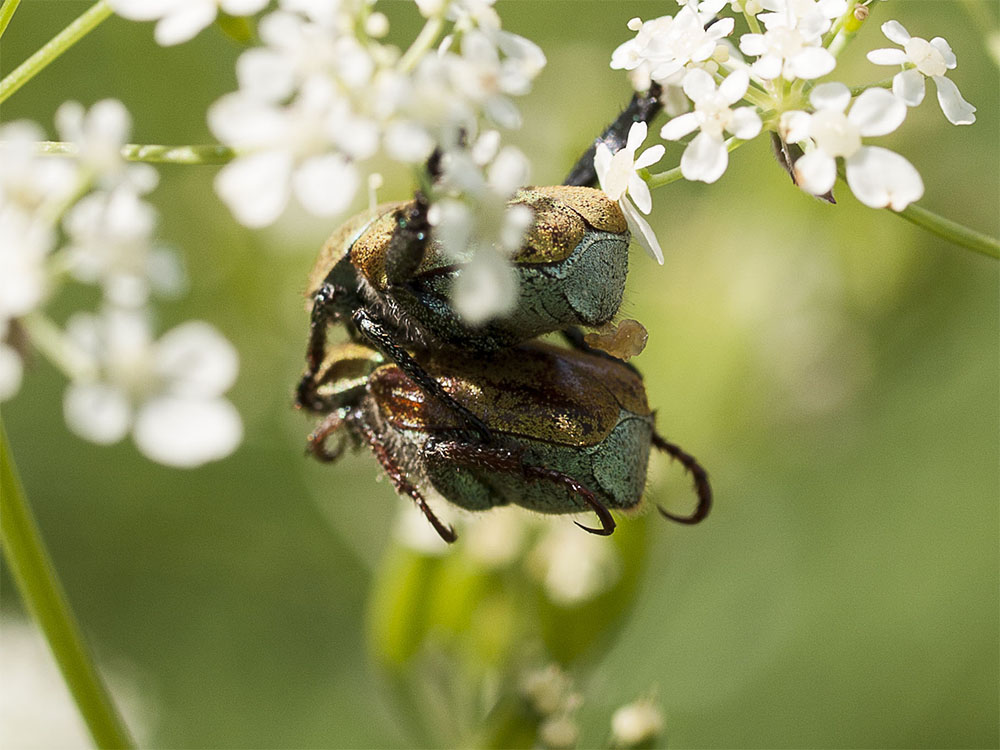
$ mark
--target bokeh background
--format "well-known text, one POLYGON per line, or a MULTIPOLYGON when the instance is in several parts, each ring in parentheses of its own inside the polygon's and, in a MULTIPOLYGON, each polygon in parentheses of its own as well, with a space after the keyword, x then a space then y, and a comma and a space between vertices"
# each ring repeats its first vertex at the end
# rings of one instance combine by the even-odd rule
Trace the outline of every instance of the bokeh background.
MULTIPOLYGON (((793 189, 762 139, 733 153, 729 171, 717 185, 677 183, 655 192, 652 221, 666 252, 664 268, 634 250, 625 314, 646 324, 651 342, 639 360, 663 432, 697 455, 711 472, 718 500, 710 520, 695 528, 653 523, 649 566, 628 622, 582 683, 584 745, 603 739, 611 710, 655 684, 675 747, 994 747, 998 746, 1000 420, 998 263, 948 244, 887 213, 861 207, 841 185, 834 208, 793 189)), ((214 323, 239 347, 243 370, 232 395, 245 420, 246 441, 232 458, 194 471, 169 470, 143 459, 130 443, 103 449, 72 436, 61 419, 62 376, 40 359, 2 414, 26 489, 82 625, 145 744, 160 747, 405 747, 410 740, 392 719, 363 645, 366 601, 398 504, 369 454, 324 467, 302 457, 308 421, 291 409, 291 392, 302 365, 307 319, 301 294, 316 251, 332 226, 295 214, 262 233, 241 229, 212 192, 213 167, 166 167, 151 198, 163 215, 159 235, 182 250, 191 286, 185 299, 160 305, 159 332, 194 316, 214 323)), ((885 76, 862 53, 886 45, 878 24, 897 17, 914 35, 947 37, 959 58, 953 78, 979 114, 973 127, 951 127, 930 95, 899 131, 877 142, 910 158, 927 184, 922 205, 995 236, 1000 232, 998 72, 985 47, 997 28, 995 2, 881 2, 839 66, 839 79, 853 85, 885 76)), ((208 143, 205 107, 235 86, 233 63, 241 48, 213 27, 181 47, 164 49, 152 42, 152 27, 112 18, 3 105, 2 121, 29 117, 49 128, 61 101, 119 97, 134 115, 136 143, 208 143)), ((505 27, 539 42, 550 62, 523 104, 524 129, 511 138, 530 156, 537 184, 557 183, 589 141, 629 98, 628 83, 606 64, 629 19, 671 13, 672 2, 500 2, 505 27)), ((60 736, 60 694, 37 675, 48 655, 20 637, 21 604, 5 571, 0 602, 5 703, 27 729, 18 741, 51 747, 60 736)), ((75 0, 24 0, 3 42, 0 72, 8 72, 88 6, 75 0)), ((655 462, 649 494, 659 501, 684 503, 688 482, 665 462, 655 462)), ((406 2, 384 4, 399 40, 413 38, 419 18, 406 2)), ((49 306, 57 320, 93 303, 89 290, 74 288, 49 306)), ((381 198, 397 199, 409 191, 409 175, 387 171, 381 198)), ((664 165, 677 164, 680 150, 670 146, 664 165)))

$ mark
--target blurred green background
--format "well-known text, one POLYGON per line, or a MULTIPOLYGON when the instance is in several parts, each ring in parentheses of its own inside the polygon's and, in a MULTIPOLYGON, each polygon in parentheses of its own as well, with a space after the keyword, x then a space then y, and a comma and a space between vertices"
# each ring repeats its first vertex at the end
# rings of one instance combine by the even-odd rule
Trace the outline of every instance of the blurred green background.
MULTIPOLYGON (((734 152, 728 174, 713 186, 677 182, 654 193, 653 224, 665 249, 665 267, 634 251, 625 315, 643 321, 651 343, 640 359, 661 430, 699 457, 713 476, 717 506, 706 524, 690 529, 663 522, 651 525, 652 553, 640 596, 625 628, 582 687, 586 700, 579 719, 591 744, 604 737, 612 709, 656 684, 672 747, 997 747, 1000 382, 997 262, 953 247, 886 213, 860 206, 842 185, 835 208, 808 197, 774 163, 765 139, 734 152)), ((301 294, 316 251, 331 223, 294 215, 262 233, 243 230, 212 193, 213 167, 166 167, 151 198, 161 212, 160 236, 183 250, 191 291, 182 301, 160 304, 159 331, 194 316, 211 321, 236 343, 243 359, 233 397, 245 420, 246 441, 231 459, 192 472, 169 471, 142 458, 131 444, 100 448, 73 437, 63 425, 61 375, 40 359, 30 371, 19 397, 2 408, 25 486, 78 616, 119 692, 130 693, 125 709, 152 747, 330 747, 406 746, 364 652, 364 607, 397 504, 370 455, 323 467, 302 457, 308 421, 290 408, 308 324, 301 294)), ((906 155, 920 170, 927 188, 922 205, 996 236, 1000 230, 998 68, 985 53, 987 35, 996 29, 996 3, 973 4, 995 24, 974 23, 964 3, 914 1, 882 3, 841 62, 838 77, 851 85, 884 77, 863 52, 886 45, 879 23, 896 17, 916 36, 945 36, 959 57, 951 76, 978 110, 978 123, 951 127, 931 95, 902 128, 876 142, 906 155)), ((31 117, 49 129, 57 105, 120 97, 135 117, 133 141, 150 143, 207 143, 206 107, 235 84, 233 64, 241 49, 214 28, 176 49, 157 47, 148 26, 112 18, 3 105, 2 121, 31 117)), ((539 185, 558 182, 589 141, 629 98, 626 80, 606 64, 630 17, 672 13, 673 3, 499 2, 505 28, 529 36, 544 48, 550 63, 523 103, 524 129, 510 140, 525 148, 539 185)), ((3 42, 0 69, 6 74, 89 5, 75 0, 24 0, 3 42)), ((687 501, 687 480, 665 462, 654 462, 649 496, 665 503, 687 501)), ((385 3, 394 35, 404 41, 416 33, 417 14, 404 2, 385 3)), ((75 288, 49 306, 57 320, 94 303, 92 290, 75 288)), ((410 188, 407 173, 388 173, 382 199, 402 198, 410 188)), ((21 604, 5 572, 0 603, 5 618, 16 616, 21 604)), ((676 164, 681 150, 670 146, 664 165, 676 164)))

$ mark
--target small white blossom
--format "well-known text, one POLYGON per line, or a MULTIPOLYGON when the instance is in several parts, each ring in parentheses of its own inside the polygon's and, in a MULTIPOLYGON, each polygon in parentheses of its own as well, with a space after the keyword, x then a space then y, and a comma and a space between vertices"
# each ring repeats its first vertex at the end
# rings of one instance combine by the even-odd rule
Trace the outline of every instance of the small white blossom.
POLYGON ((862 137, 884 135, 894 131, 905 120, 906 108, 902 101, 885 89, 869 89, 855 99, 850 111, 846 112, 851 96, 847 87, 839 83, 817 85, 809 98, 816 111, 812 114, 799 111, 787 112, 782 116, 781 128, 788 143, 812 143, 812 148, 795 162, 794 169, 797 184, 815 195, 822 195, 831 190, 836 179, 836 158, 844 158, 848 185, 860 201, 873 208, 889 207, 898 212, 923 195, 923 184, 918 172, 904 157, 883 148, 862 145, 862 137))
POLYGON ((173 45, 190 40, 214 21, 219 10, 233 16, 249 16, 261 10, 267 5, 268 0, 109 0, 110 5, 117 14, 130 20, 139 21, 158 21, 153 36, 159 44, 165 46, 173 45))
POLYGON ((925 78, 931 78, 935 82, 939 104, 946 117, 953 125, 974 124, 976 108, 964 100, 956 85, 946 77, 946 71, 956 69, 957 60, 947 41, 939 36, 929 41, 919 37, 912 37, 899 22, 893 20, 882 24, 882 31, 889 40, 901 45, 904 49, 886 48, 870 51, 867 56, 870 61, 879 65, 902 65, 905 69, 894 76, 892 85, 894 93, 910 107, 920 105, 925 95, 925 78))
POLYGON ((518 289, 516 274, 507 259, 520 247, 533 218, 531 210, 525 206, 507 206, 507 202, 518 187, 527 181, 528 161, 515 147, 506 147, 498 153, 484 174, 483 167, 497 145, 497 140, 487 133, 470 152, 457 150, 446 152, 443 159, 442 189, 453 193, 432 205, 430 219, 443 250, 464 266, 455 283, 453 298, 456 309, 469 323, 478 324, 510 311, 515 303, 518 289), (480 145, 485 140, 491 147, 480 145))
POLYGON ((612 717, 612 735, 614 747, 626 748, 637 747, 656 739, 662 734, 664 723, 662 713, 657 705, 651 699, 645 698, 623 706, 616 710, 612 717))
POLYGON ((745 140, 753 138, 760 132, 763 123, 753 106, 731 109, 731 105, 742 99, 749 85, 749 74, 743 69, 735 71, 725 78, 717 89, 711 75, 702 70, 694 69, 687 73, 683 86, 685 93, 695 103, 694 111, 672 119, 662 127, 660 136, 668 140, 677 140, 698 129, 699 133, 685 149, 681 162, 681 171, 686 179, 712 183, 721 177, 728 165, 728 152, 724 143, 724 132, 729 132, 738 138, 745 140))
POLYGON ((820 35, 805 32, 797 27, 784 25, 775 25, 762 34, 752 33, 741 35, 739 48, 745 54, 759 57, 749 68, 753 74, 767 81, 781 76, 788 80, 797 79, 815 79, 827 74, 836 67, 836 59, 828 50, 819 45, 820 35))
POLYGON ((216 191, 242 223, 249 227, 261 227, 273 223, 284 210, 292 193, 310 213, 327 217, 341 212, 352 202, 360 183, 360 176, 352 160, 334 145, 354 152, 355 158, 368 158, 377 146, 377 133, 374 124, 352 117, 349 107, 337 95, 327 81, 314 78, 288 108, 236 93, 224 96, 209 108, 209 125, 221 141, 247 153, 226 165, 215 177, 216 191))
POLYGON ((648 186, 638 173, 638 169, 644 169, 659 161, 665 152, 665 148, 659 144, 652 146, 636 158, 636 152, 646 138, 648 128, 645 122, 636 122, 631 126, 625 147, 613 154, 605 143, 598 144, 594 160, 595 169, 601 188, 610 198, 618 203, 634 236, 647 252, 659 263, 663 264, 663 254, 653 230, 638 211, 648 214, 653 206, 648 186))
MULTIPOLYGON (((648 67, 650 78, 660 83, 668 83, 670 78, 690 64, 706 61, 712 56, 721 39, 731 33, 735 23, 732 18, 722 18, 705 28, 705 23, 712 19, 685 5, 675 17, 665 16, 641 23, 638 27, 636 37, 620 45, 612 54, 611 67, 615 69, 633 70, 642 66, 648 67)), ((636 29, 637 23, 630 22, 630 28, 636 29)))
POLYGON ((131 131, 131 117, 124 105, 118 100, 106 99, 95 103, 88 111, 76 101, 66 102, 60 106, 55 115, 56 126, 63 140, 76 144, 78 151, 76 159, 85 176, 100 187, 110 189, 123 184, 140 194, 147 193, 156 186, 159 177, 152 166, 144 164, 130 164, 121 156, 121 149, 126 143, 131 131))
POLYGON ((815 38, 829 30, 833 20, 847 12, 848 6, 846 0, 760 0, 761 7, 768 13, 760 13, 758 17, 767 29, 783 27, 799 29, 807 38, 815 38))
POLYGON ((561 606, 575 606, 592 599, 608 590, 617 583, 621 575, 621 559, 614 546, 600 543, 599 538, 589 535, 581 535, 575 526, 567 524, 553 524, 532 551, 529 558, 529 567, 534 576, 540 581, 547 596, 551 601, 561 606))
POLYGON ((238 357, 232 345, 210 325, 196 320, 177 326, 154 343, 147 319, 142 311, 107 308, 100 317, 78 313, 67 324, 67 336, 92 360, 93 369, 101 379, 76 381, 66 389, 64 411, 68 426, 83 438, 102 444, 116 443, 131 429, 139 449, 151 459, 170 466, 189 468, 230 455, 242 438, 242 422, 234 407, 220 396, 233 384, 238 370, 238 357))

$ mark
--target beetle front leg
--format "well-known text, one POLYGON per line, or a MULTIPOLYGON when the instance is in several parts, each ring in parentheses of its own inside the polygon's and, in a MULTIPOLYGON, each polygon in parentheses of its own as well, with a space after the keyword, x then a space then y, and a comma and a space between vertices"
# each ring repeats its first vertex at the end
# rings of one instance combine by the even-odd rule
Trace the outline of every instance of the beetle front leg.
POLYGON ((460 404, 401 346, 397 343, 390 333, 363 308, 359 308, 353 315, 353 320, 359 331, 381 351, 398 365, 408 377, 430 396, 437 399, 446 405, 462 419, 481 442, 488 443, 492 441, 490 430, 483 421, 465 407, 460 404))
POLYGON ((407 494, 411 498, 439 535, 446 543, 453 543, 458 538, 453 528, 444 524, 437 517, 415 485, 408 480, 404 469, 397 464, 377 434, 366 424, 361 416, 356 413, 349 418, 353 427, 362 437, 366 442, 392 482, 398 492, 407 494))
POLYGON ((313 411, 325 411, 324 404, 317 394, 318 384, 316 379, 326 354, 326 345, 327 329, 334 316, 331 307, 332 300, 342 292, 333 285, 325 282, 314 296, 310 322, 310 332, 306 355, 307 368, 296 390, 295 406, 313 411))
POLYGON ((628 133, 633 123, 640 122, 650 123, 658 115, 662 108, 660 97, 662 93, 662 87, 654 82, 645 94, 635 93, 629 104, 612 124, 608 126, 602 134, 579 159, 570 172, 563 184, 569 186, 585 186, 596 187, 598 182, 594 163, 597 144, 604 143, 614 152, 624 147, 627 141, 628 133))
POLYGON ((413 277, 423 260, 431 229, 428 213, 431 204, 423 192, 418 190, 415 194, 413 202, 396 211, 396 228, 389 242, 385 256, 385 265, 387 282, 390 287, 409 281, 413 277))
POLYGON ((576 525, 589 533, 606 536, 612 534, 616 527, 616 522, 607 507, 599 501, 589 489, 565 473, 552 469, 524 464, 519 453, 504 449, 479 444, 454 441, 442 441, 430 439, 424 449, 425 458, 441 461, 446 465, 455 465, 473 469, 480 468, 488 471, 519 475, 529 480, 546 481, 560 484, 583 501, 599 517, 601 528, 591 528, 574 521, 576 525))
POLYGON ((696 524, 705 519, 710 511, 712 504, 712 492, 707 473, 697 460, 678 446, 669 442, 654 430, 652 437, 652 443, 658 449, 665 452, 678 461, 693 478, 694 486, 698 499, 698 504, 692 514, 688 516, 677 516, 657 505, 658 511, 665 517, 676 522, 689 525, 696 524))

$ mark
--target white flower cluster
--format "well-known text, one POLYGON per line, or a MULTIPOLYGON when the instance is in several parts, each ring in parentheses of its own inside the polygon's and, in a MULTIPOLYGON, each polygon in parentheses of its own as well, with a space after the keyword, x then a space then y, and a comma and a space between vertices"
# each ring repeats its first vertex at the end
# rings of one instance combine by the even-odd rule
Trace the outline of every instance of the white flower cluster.
MULTIPOLYGON (((854 97, 843 83, 814 84, 816 80, 834 71, 840 51, 867 16, 867 5, 837 0, 680 0, 677 15, 628 23, 637 36, 620 45, 612 54, 611 67, 630 71, 634 86, 643 91, 652 81, 664 87, 663 101, 674 117, 661 128, 660 137, 677 142, 698 131, 686 144, 679 170, 686 179, 713 183, 727 170, 729 149, 766 131, 776 132, 785 144, 796 144, 802 154, 792 168, 796 183, 811 194, 824 195, 832 189, 837 175, 837 159, 842 160, 848 184, 858 199, 869 206, 900 211, 924 194, 920 174, 904 157, 881 147, 864 145, 861 138, 888 135, 904 122, 907 106, 917 106, 924 98, 924 78, 933 78, 943 112, 952 124, 969 124, 975 121, 974 111, 945 73, 956 67, 956 59, 945 39, 912 37, 896 20, 882 24, 884 35, 904 48, 874 50, 867 57, 876 64, 901 66, 890 91, 876 84, 854 97), (721 16, 727 5, 746 20, 750 32, 740 35, 738 48, 726 38, 735 30, 735 19, 721 16), (676 105, 681 91, 691 111, 681 115, 676 105)), ((599 173, 607 173, 611 155, 598 152, 594 164, 599 173)), ((632 155, 645 136, 634 127, 627 148, 632 155)), ((628 188, 633 198, 643 195, 642 189, 628 188)), ((612 199, 621 194, 612 190, 601 180, 612 199)), ((649 213, 645 196, 638 207, 649 213)), ((624 177, 618 175, 612 184, 622 186, 624 177)))
POLYGON ((119 441, 131 429, 139 449, 152 459, 168 465, 192 466, 230 454, 242 439, 241 420, 232 405, 220 396, 234 381, 239 364, 233 346, 207 323, 189 322, 169 331, 158 343, 151 340, 150 294, 174 294, 183 286, 183 274, 175 255, 153 243, 156 212, 142 197, 157 184, 157 172, 147 165, 127 164, 120 154, 132 127, 127 109, 117 100, 103 100, 87 111, 75 101, 64 104, 55 114, 60 137, 75 147, 73 160, 40 155, 36 145, 45 135, 35 123, 20 121, 0 126, 0 342, 0 400, 12 398, 20 388, 23 368, 22 357, 29 343, 53 360, 71 378, 63 404, 68 426, 82 437, 103 444, 119 441), (46 317, 42 306, 60 291, 66 277, 101 288, 102 298, 99 314, 74 313, 63 332, 46 317))
MULTIPOLYGON (((237 62, 238 91, 223 96, 208 111, 210 130, 239 156, 219 171, 214 187, 241 224, 254 228, 273 224, 293 198, 312 215, 335 216, 347 210, 365 180, 366 162, 379 155, 419 170, 435 151, 444 170, 442 182, 429 188, 436 209, 434 219, 446 249, 470 262, 458 283, 456 308, 471 321, 481 321, 508 310, 517 293, 507 257, 519 245, 531 218, 516 210, 504 217, 506 200, 527 180, 527 160, 512 147, 500 148, 495 133, 483 133, 483 124, 516 129, 521 117, 511 97, 526 94, 546 59, 535 43, 501 29, 492 0, 418 0, 417 5, 427 24, 405 52, 381 40, 390 32, 387 16, 374 10, 375 0, 279 0, 277 9, 259 19, 258 32, 263 45, 244 52, 237 62)), ((189 39, 214 20, 218 10, 241 15, 259 12, 267 4, 259 0, 112 0, 118 13, 134 20, 158 20, 155 36, 162 45, 189 39)), ((417 174, 426 189, 436 175, 417 174)))

